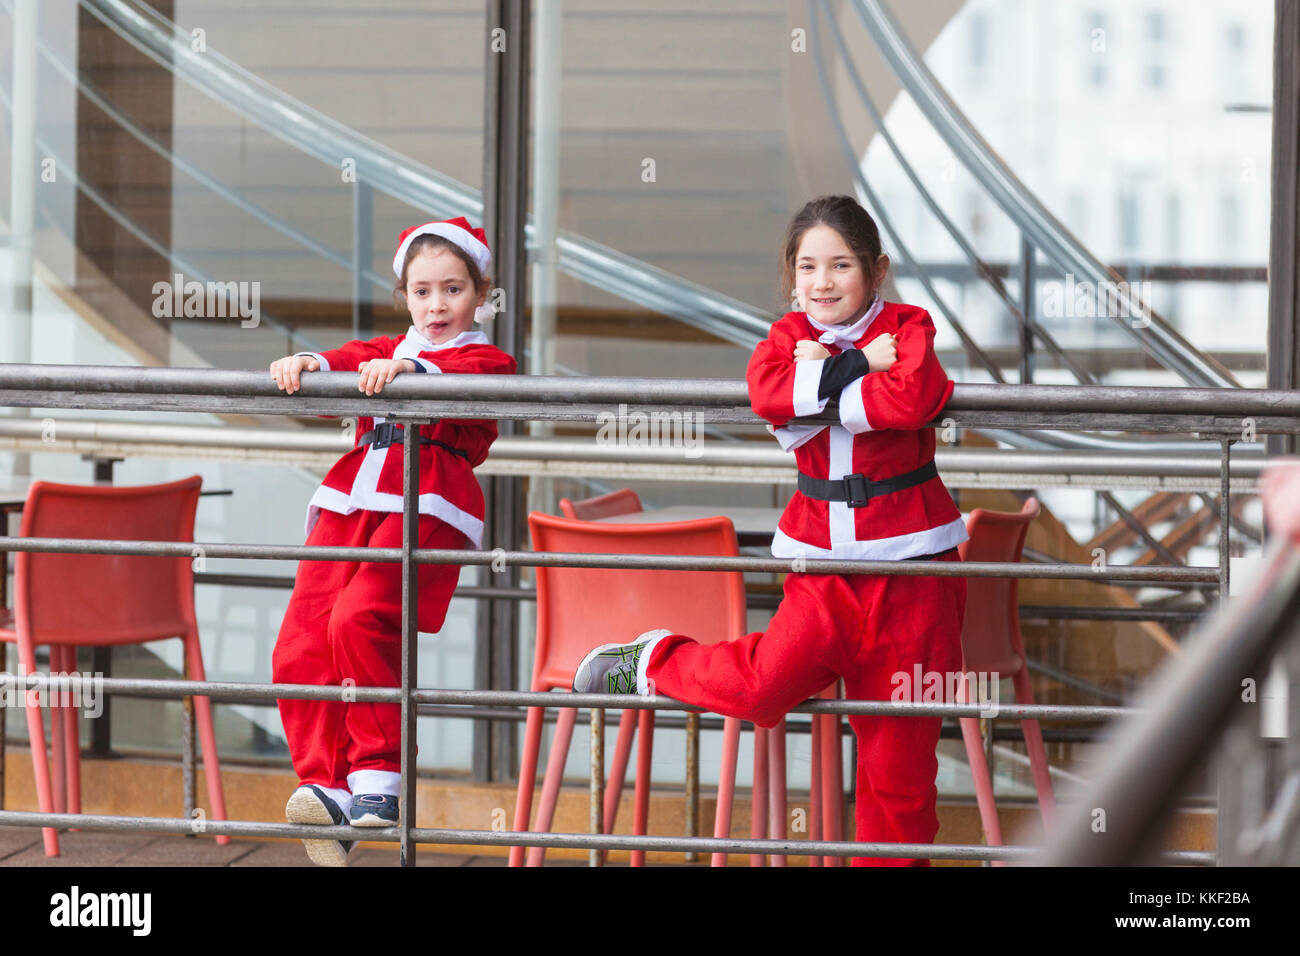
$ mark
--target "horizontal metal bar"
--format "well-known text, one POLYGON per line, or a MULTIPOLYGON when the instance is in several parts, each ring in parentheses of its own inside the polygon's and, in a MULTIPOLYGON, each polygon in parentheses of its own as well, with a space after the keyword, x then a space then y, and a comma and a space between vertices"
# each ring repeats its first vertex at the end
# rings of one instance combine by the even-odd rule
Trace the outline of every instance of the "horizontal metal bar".
POLYGON ((1148 608, 1097 607, 1057 605, 1019 605, 1019 617, 1023 620, 1081 620, 1184 623, 1199 621, 1209 609, 1191 610, 1148 608))
MULTIPOLYGON (((48 397, 48 393, 71 392, 84 399, 93 394, 118 394, 266 398, 301 407, 316 398, 348 399, 356 408, 370 410, 390 402, 458 401, 491 404, 488 415, 503 403, 677 406, 707 406, 718 409, 751 409, 746 383, 739 380, 487 375, 403 376, 386 385, 384 393, 369 397, 359 394, 355 372, 319 372, 303 374, 301 390, 291 397, 281 392, 266 371, 108 366, 0 364, 0 391, 37 393, 28 398, 48 397)), ((1136 408, 1147 414, 1242 418, 1252 416, 1300 418, 1300 394, 1290 390, 1117 386, 993 385, 959 383, 943 413, 1020 411, 1033 413, 1130 414, 1136 408)))
MULTIPOLYGON (((335 456, 354 447, 353 435, 344 429, 175 425, 137 422, 55 419, 52 424, 38 419, 0 419, 0 437, 37 439, 51 450, 61 442, 219 447, 243 451, 258 449, 292 457, 311 452, 335 456)), ((936 450, 936 464, 941 472, 951 471, 1025 474, 1213 478, 1217 489, 1220 463, 1217 448, 1207 445, 1203 453, 1182 453, 1098 450, 1083 452, 1059 450, 941 447, 936 450)), ((553 463, 619 460, 624 463, 662 463, 682 460, 684 449, 667 442, 597 441, 592 437, 552 437, 502 436, 493 443, 491 457, 553 463)), ((697 441, 686 463, 699 467, 722 466, 784 468, 794 474, 793 459, 763 435, 762 440, 741 442, 697 441)), ((1257 478, 1268 460, 1262 453, 1244 454, 1235 449, 1230 468, 1233 478, 1257 478)))
MULTIPOLYGON (((605 569, 729 571, 783 573, 794 571, 812 574, 872 574, 910 576, 1003 577, 1068 580, 1119 581, 1157 583, 1212 584, 1218 581, 1218 569, 1209 567, 1101 566, 1062 563, 1047 565, 1002 562, 892 561, 752 558, 740 557, 501 551, 484 552, 447 549, 419 549, 414 552, 417 563, 501 567, 506 566, 605 569)), ((395 564, 401 560, 401 548, 375 548, 262 545, 207 542, 126 541, 103 539, 5 537, 0 537, 0 551, 221 558, 243 558, 265 560, 322 560, 395 564)))
MULTIPOLYGON (((553 833, 426 828, 412 828, 412 840, 424 844, 509 847, 518 845, 562 848, 622 850, 639 849, 664 852, 749 853, 802 856, 814 852, 819 855, 967 860, 1030 859, 1037 851, 1036 847, 1010 846, 994 847, 954 844, 873 843, 671 837, 610 834, 553 833)), ((0 826, 75 828, 83 830, 145 832, 231 837, 363 840, 370 842, 397 843, 398 828, 368 828, 362 834, 354 827, 166 818, 0 811, 0 826)), ((1164 857, 1171 864, 1212 863, 1210 855, 1175 850, 1164 857)))
MULTIPOLYGON (((135 696, 170 699, 196 695, 222 701, 298 699, 372 703, 397 703, 400 699, 400 688, 180 680, 173 679, 97 677, 85 674, 33 674, 25 676, 0 671, 0 691, 37 690, 71 695, 93 681, 94 692, 108 694, 128 692, 135 696)), ((963 704, 921 703, 905 701, 856 701, 813 699, 793 707, 790 712, 865 715, 978 717, 996 704, 997 716, 1008 719, 1079 720, 1109 719, 1138 713, 1134 708, 989 702, 989 707, 978 703, 963 704)), ((663 696, 646 697, 625 695, 446 689, 415 689, 412 696, 417 704, 536 706, 546 707, 704 711, 663 696)))
MULTIPOLYGON (((1061 605, 1019 605, 1020 620, 1082 620, 1183 623, 1201 620, 1206 610, 1151 609, 1061 605)), ((197 572, 194 577, 199 584, 291 589, 295 580, 291 576, 226 574, 211 572, 197 572)), ((536 591, 532 588, 516 588, 461 586, 456 589, 456 597, 461 598, 536 601, 536 591)), ((746 593, 746 605, 752 609, 775 609, 782 600, 780 593, 746 593)))

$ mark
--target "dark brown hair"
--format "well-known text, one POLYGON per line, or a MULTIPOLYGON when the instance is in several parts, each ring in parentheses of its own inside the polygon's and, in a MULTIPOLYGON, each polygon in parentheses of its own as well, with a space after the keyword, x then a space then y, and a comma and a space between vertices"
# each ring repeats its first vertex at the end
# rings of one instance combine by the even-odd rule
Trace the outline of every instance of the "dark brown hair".
POLYGON ((795 284, 795 264, 799 246, 805 233, 814 226, 825 225, 835 230, 858 259, 868 277, 873 276, 876 263, 882 253, 882 247, 878 227, 870 215, 854 198, 843 195, 819 197, 807 203, 792 219, 786 231, 782 245, 781 293, 785 301, 789 303, 795 284))
POLYGON ((430 234, 422 234, 412 241, 406 252, 402 267, 402 275, 395 283, 392 300, 399 311, 406 309, 405 295, 409 265, 416 257, 424 252, 442 248, 449 249, 465 264, 471 285, 476 293, 485 291, 490 284, 491 278, 481 273, 477 264, 469 254, 454 242, 442 236, 430 234))

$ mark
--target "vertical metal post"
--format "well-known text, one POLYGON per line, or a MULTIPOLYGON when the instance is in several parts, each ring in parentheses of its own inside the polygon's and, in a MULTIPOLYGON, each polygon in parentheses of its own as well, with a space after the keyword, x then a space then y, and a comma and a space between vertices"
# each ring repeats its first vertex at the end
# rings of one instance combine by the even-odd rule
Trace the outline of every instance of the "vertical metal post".
POLYGON ((1033 380, 1033 367, 1034 343, 1031 322, 1036 313, 1035 282, 1034 271, 1035 249, 1028 237, 1021 233, 1021 310, 1023 314, 1020 332, 1020 358, 1019 379, 1022 384, 1030 384, 1033 380))
MULTIPOLYGON (((505 309, 493 322, 490 332, 496 345, 522 361, 525 343, 523 318, 526 295, 525 219, 527 214, 531 0, 488 0, 486 26, 489 45, 486 55, 483 198, 483 225, 494 253, 496 285, 504 292, 505 309)), ((481 610, 475 661, 476 687, 512 690, 518 683, 518 604, 512 601, 492 600, 481 610)), ((475 780, 511 779, 518 770, 517 728, 513 723, 476 720, 472 761, 475 780)), ((487 484, 487 539, 493 548, 514 549, 524 522, 522 491, 518 478, 494 476, 487 484)), ((513 588, 519 585, 519 570, 512 566, 493 576, 493 585, 513 588)), ((498 428, 502 437, 519 433, 515 421, 501 421, 498 428)))
MULTIPOLYGON (((7 708, 0 705, 0 810, 5 809, 5 756, 7 739, 6 721, 5 717, 7 708)), ((0 644, 0 670, 10 673, 8 666, 8 643, 0 644)), ((0 555, 0 574, 6 573, 3 566, 4 556, 0 555)), ((4 530, 7 535, 7 526, 4 530)))
MULTIPOLYGON (((700 714, 693 711, 687 713, 685 718, 686 744, 685 818, 686 834, 691 837, 697 837, 699 833, 699 754, 700 714)), ((685 854, 685 862, 695 862, 699 860, 699 853, 691 851, 685 854)))
POLYGON ((1220 492, 1219 588, 1221 605, 1227 604, 1229 595, 1230 567, 1230 448, 1233 443, 1232 439, 1223 439, 1221 443, 1220 492))
MULTIPOLYGON (((605 744, 605 711, 601 708, 596 708, 591 711, 590 731, 590 789, 589 812, 589 833, 598 834, 603 833, 603 810, 605 786, 604 754, 605 744)), ((592 847, 589 851, 589 867, 602 867, 602 851, 592 847)))
MULTIPOLYGON (((102 712, 99 718, 94 721, 91 728, 91 752, 96 756, 108 756, 111 752, 113 695, 105 695, 102 712)), ((114 466, 125 459, 108 456, 84 455, 82 459, 93 463, 93 483, 101 485, 111 485, 113 481, 114 466)), ((188 705, 183 732, 183 762, 188 759, 192 768, 195 759, 194 748, 194 731, 192 698, 186 698, 183 706, 188 705)), ((112 676, 112 646, 96 646, 92 650, 92 671, 107 678, 112 676)), ((194 783, 191 769, 187 778, 191 801, 186 803, 187 816, 193 808, 194 783)))
MULTIPOLYGON (((10 174, 10 240, 12 271, 12 297, 9 304, 12 316, 9 326, 11 362, 31 363, 36 167, 35 138, 37 107, 36 77, 37 73, 38 3, 34 0, 15 0, 12 15, 12 69, 11 73, 12 107, 10 174)), ((30 473, 30 453, 13 453, 13 475, 18 476, 30 473)), ((13 417, 30 417, 30 409, 10 408, 7 414, 13 417)))
MULTIPOLYGON (((182 768, 184 813, 186 819, 193 819, 196 801, 195 711, 193 697, 187 696, 182 699, 182 768)), ((189 651, 187 646, 183 652, 182 677, 187 680, 191 678, 191 671, 189 651)), ((195 836, 192 832, 186 836, 195 836)))
POLYGON ((410 835, 415 823, 416 795, 416 726, 417 710, 411 693, 417 682, 418 658, 418 568, 412 555, 419 542, 419 422, 405 421, 403 431, 402 619, 401 734, 399 821, 399 866, 416 866, 416 845, 410 835))
POLYGON ((361 177, 361 171, 357 169, 352 196, 352 217, 353 221, 351 290, 352 300, 352 333, 354 339, 369 339, 374 333, 373 308, 366 271, 370 268, 373 252, 373 189, 361 177))
MULTIPOLYGON (((1267 370, 1268 389, 1295 389, 1300 387, 1300 202, 1300 5, 1293 0, 1275 0, 1274 18, 1271 187, 1271 228, 1268 276, 1269 304, 1267 370)), ((1300 453, 1300 440, 1296 436, 1270 435, 1267 440, 1270 455, 1300 453)))

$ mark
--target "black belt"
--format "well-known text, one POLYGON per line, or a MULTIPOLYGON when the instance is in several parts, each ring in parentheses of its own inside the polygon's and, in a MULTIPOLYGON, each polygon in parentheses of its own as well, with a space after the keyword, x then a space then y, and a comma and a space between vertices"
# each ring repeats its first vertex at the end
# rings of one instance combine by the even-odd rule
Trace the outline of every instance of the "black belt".
MULTIPOLYGON (((378 424, 372 429, 363 434, 359 440, 358 445, 374 444, 376 448, 382 449, 404 441, 403 432, 403 426, 390 422, 384 422, 378 424)), ((468 461, 469 457, 466 452, 441 441, 420 435, 419 440, 420 444, 437 446, 468 461)))
POLYGON ((819 479, 800 472, 798 476, 798 490, 808 497, 833 502, 846 502, 850 508, 864 507, 871 499, 918 485, 939 476, 933 459, 924 465, 912 471, 887 479, 872 481, 862 474, 852 474, 836 480, 819 479))

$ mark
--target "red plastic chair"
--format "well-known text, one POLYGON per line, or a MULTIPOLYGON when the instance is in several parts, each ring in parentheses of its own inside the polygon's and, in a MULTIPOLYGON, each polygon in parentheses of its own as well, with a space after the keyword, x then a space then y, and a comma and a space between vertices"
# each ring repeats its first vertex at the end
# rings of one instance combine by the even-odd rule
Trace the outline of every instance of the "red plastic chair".
MULTIPOLYGON (((1021 637, 1018 614, 1018 582, 1016 578, 986 577, 967 579, 967 609, 962 630, 963 672, 1012 677, 1016 703, 1033 705, 1034 700, 1021 637)), ((962 561, 993 562, 1020 562, 1028 527, 1041 511, 1037 499, 1029 498, 1019 513, 1007 513, 976 509, 966 519, 969 540, 961 545, 959 551, 962 561)), ((989 845, 1003 845, 994 797, 992 783, 976 718, 959 719, 974 781, 981 818, 989 845)), ((1055 803, 1039 721, 1023 720, 1022 727, 1044 824, 1049 831, 1055 823, 1055 803)), ((959 686, 959 701, 966 702, 973 697, 963 681, 959 686)))
MULTIPOLYGON (((738 572, 555 568, 537 568, 538 623, 532 690, 570 689, 577 664, 596 643, 627 640, 654 627, 666 627, 706 643, 735 639, 745 632, 745 601, 743 576, 738 572)), ((528 517, 535 552, 686 554, 732 556, 739 554, 733 524, 723 517, 654 524, 597 523, 534 513, 528 517)), ((653 711, 624 710, 602 817, 606 833, 612 831, 630 752, 634 726, 640 733, 636 782, 634 833, 645 834, 648 820, 650 763, 653 735, 653 711)), ((558 719, 534 829, 541 832, 550 830, 577 710, 564 707, 558 719)), ((528 711, 513 830, 528 832, 541 741, 543 708, 535 706, 528 711)), ((728 826, 740 721, 728 717, 724 733, 724 767, 730 765, 732 777, 720 786, 718 827, 728 826)), ((527 855, 530 867, 543 864, 544 848, 533 847, 527 855)), ((511 866, 523 863, 523 846, 511 851, 511 866)), ((644 851, 632 851, 632 866, 644 865, 644 851)))
MULTIPOLYGON (((179 636, 183 640, 187 672, 196 681, 205 679, 193 601, 194 576, 190 558, 115 555, 19 552, 15 557, 14 620, 0 628, 0 640, 17 641, 20 674, 36 673, 35 647, 49 645, 51 672, 75 672, 77 647, 134 644, 179 636)), ((130 540, 192 541, 201 478, 197 475, 176 482, 136 487, 67 485, 36 481, 30 487, 22 519, 20 536, 130 540)), ((53 762, 47 763, 44 726, 39 706, 28 706, 26 711, 40 811, 80 813, 79 733, 75 706, 52 708, 53 762)), ((207 697, 195 697, 195 706, 213 819, 226 820, 210 701, 207 697)), ((57 831, 47 827, 43 831, 46 856, 59 856, 57 831)), ((217 842, 228 843, 230 838, 218 835, 217 842)))
POLYGON ((621 489, 604 495, 576 501, 561 497, 559 504, 564 517, 590 521, 631 513, 642 512, 643 506, 639 496, 632 489, 621 489))

